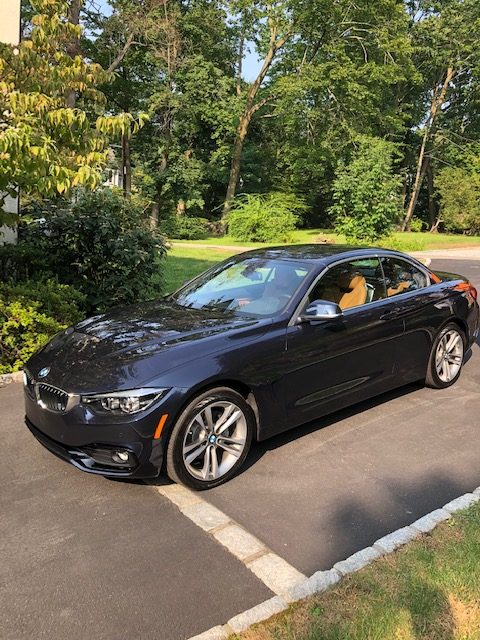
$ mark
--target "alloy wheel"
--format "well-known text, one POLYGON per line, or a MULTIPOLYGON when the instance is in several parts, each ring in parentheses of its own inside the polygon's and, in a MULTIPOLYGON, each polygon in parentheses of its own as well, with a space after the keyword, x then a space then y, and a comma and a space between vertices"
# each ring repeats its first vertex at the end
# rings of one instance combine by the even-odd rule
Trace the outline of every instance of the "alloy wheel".
POLYGON ((247 440, 247 423, 245 415, 238 405, 229 401, 214 401, 198 409, 198 410, 186 429, 182 451, 184 465, 190 475, 200 480, 207 481, 216 480, 230 471, 242 454, 245 448, 247 440))
POLYGON ((462 365, 464 354, 464 346, 462 336, 454 329, 449 329, 441 338, 437 346, 435 356, 435 365, 437 374, 441 381, 447 383, 452 381, 457 375, 462 365))

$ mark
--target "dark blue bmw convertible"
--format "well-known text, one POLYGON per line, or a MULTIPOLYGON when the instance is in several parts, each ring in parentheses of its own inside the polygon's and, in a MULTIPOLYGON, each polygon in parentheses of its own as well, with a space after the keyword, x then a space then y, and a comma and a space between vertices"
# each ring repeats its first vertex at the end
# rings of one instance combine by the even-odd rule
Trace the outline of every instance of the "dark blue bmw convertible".
POLYGON ((461 275, 434 273, 412 258, 394 251, 322 245, 303 245, 254 250, 229 258, 160 300, 116 309, 81 322, 60 333, 28 362, 25 371, 26 424, 36 438, 50 451, 84 471, 112 477, 153 478, 164 470, 171 479, 198 490, 213 487, 231 478, 243 464, 253 440, 261 440, 393 388, 419 380, 436 389, 450 386, 459 378, 465 354, 479 334, 479 312, 476 289, 461 275))

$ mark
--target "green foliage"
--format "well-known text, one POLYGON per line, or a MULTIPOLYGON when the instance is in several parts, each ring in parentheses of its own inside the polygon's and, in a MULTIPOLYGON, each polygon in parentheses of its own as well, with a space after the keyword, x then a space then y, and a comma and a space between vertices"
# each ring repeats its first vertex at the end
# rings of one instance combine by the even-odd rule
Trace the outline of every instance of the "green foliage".
POLYGON ((480 157, 477 162, 479 168, 446 167, 440 170, 436 180, 436 187, 440 198, 441 212, 441 219, 446 230, 472 234, 480 232, 480 157))
POLYGON ((34 244, 21 242, 18 244, 10 244, 0 245, 0 282, 5 282, 9 281, 14 283, 28 280, 35 274, 47 275, 45 267, 45 256, 41 248, 34 244))
POLYGON ((410 222, 410 231, 417 233, 421 232, 424 228, 425 224, 424 223, 421 219, 417 218, 412 218, 410 222))
POLYGON ((6 373, 20 369, 32 354, 46 343, 59 331, 81 319, 86 297, 72 287, 60 284, 54 280, 42 281, 28 281, 18 284, 0 284, 0 373, 6 373))
POLYGON ((170 238, 193 240, 206 238, 210 231, 210 222, 205 218, 181 216, 172 216, 172 217, 160 223, 160 228, 163 234, 170 238))
POLYGON ((293 193, 272 192, 268 194, 241 194, 235 199, 227 219, 229 233, 237 240, 248 242, 287 242, 291 239, 292 233, 298 225, 306 208, 304 201, 293 193))
POLYGON ((29 0, 34 12, 31 31, 16 47, 0 43, 0 149, 0 221, 8 219, 1 211, 2 195, 16 186, 26 193, 32 191, 47 195, 68 193, 71 188, 79 184, 93 189, 101 183, 101 169, 106 163, 108 151, 108 137, 137 130, 146 117, 142 115, 137 123, 129 112, 110 116, 105 106, 104 94, 97 89, 99 84, 108 80, 108 76, 99 65, 90 63, 79 55, 74 55, 83 28, 68 21, 69 3, 63 0, 29 0))
POLYGON ((131 303, 159 294, 159 263, 157 259, 165 254, 164 238, 149 228, 142 205, 135 200, 126 199, 118 192, 108 189, 82 194, 72 207, 45 212, 46 223, 42 224, 31 224, 25 242, 41 247, 44 255, 44 269, 56 274, 60 281, 74 286, 86 295, 88 312, 99 311, 115 305, 131 303))
POLYGON ((333 197, 334 203, 331 210, 336 222, 336 230, 345 235, 348 241, 372 242, 387 236, 391 231, 400 214, 399 190, 401 179, 393 174, 393 155, 396 149, 393 144, 381 139, 362 138, 350 163, 339 167, 333 186, 333 197))
MULTIPOLYGON (((480 48, 478 42, 480 7, 478 0, 425 0, 420 3, 379 0, 375 2, 275 0, 269 3, 245 0, 144 1, 108 0, 108 10, 98 11, 91 3, 81 2, 80 27, 68 22, 66 0, 24 0, 22 41, 16 56, 13 47, 0 44, 0 192, 18 183, 24 194, 37 189, 45 194, 64 193, 74 184, 93 187, 101 181, 99 168, 104 164, 108 138, 128 137, 144 120, 129 114, 148 113, 149 120, 123 149, 127 176, 131 172, 133 193, 141 193, 164 217, 173 216, 181 201, 187 217, 219 218, 241 116, 247 108, 252 120, 244 121, 244 141, 239 162, 239 186, 244 193, 294 192, 308 204, 301 223, 306 226, 332 226, 333 183, 339 166, 350 161, 360 135, 395 141, 402 156, 391 170, 405 178, 405 203, 410 200, 423 132, 427 132, 428 186, 435 185, 440 167, 463 166, 456 155, 480 141, 480 48), (247 80, 241 63, 249 48, 267 63, 268 72, 247 80), (433 121, 432 111, 450 67, 452 75, 433 121)), ((413 215, 431 225, 437 209, 424 178, 413 215)), ((119 168, 120 148, 116 145, 109 151, 108 166, 119 168)), ((448 222, 449 228, 463 230, 466 225, 448 222)), ((189 229, 180 234, 184 237, 200 237, 189 229)))

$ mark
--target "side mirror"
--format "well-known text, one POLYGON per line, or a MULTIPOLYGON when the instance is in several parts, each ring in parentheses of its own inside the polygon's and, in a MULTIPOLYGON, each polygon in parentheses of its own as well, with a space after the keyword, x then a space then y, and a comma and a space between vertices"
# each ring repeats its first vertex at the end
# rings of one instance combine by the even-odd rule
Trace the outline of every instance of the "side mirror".
POLYGON ((316 300, 311 303, 308 306, 305 310, 299 317, 299 322, 308 322, 326 320, 334 320, 343 316, 342 310, 339 305, 333 302, 324 300, 316 300))

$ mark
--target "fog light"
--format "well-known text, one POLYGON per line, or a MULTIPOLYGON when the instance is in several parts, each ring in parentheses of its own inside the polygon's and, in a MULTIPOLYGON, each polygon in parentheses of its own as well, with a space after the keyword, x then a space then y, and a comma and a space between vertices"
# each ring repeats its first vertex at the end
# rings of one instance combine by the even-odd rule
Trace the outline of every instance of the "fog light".
POLYGON ((112 460, 117 463, 125 463, 129 461, 130 455, 128 451, 122 450, 118 450, 120 451, 113 451, 112 454, 112 460))

